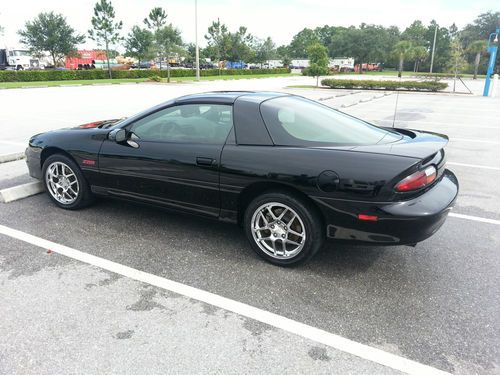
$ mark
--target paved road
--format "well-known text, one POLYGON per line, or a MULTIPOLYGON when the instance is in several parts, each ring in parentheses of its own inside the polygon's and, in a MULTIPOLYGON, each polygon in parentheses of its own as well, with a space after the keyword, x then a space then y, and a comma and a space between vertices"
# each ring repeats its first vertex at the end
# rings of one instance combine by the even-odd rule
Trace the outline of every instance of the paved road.
MULTIPOLYGON (((234 299, 421 363, 458 374, 497 374, 500 367, 500 306, 500 225, 451 217, 435 236, 414 247, 348 247, 329 243, 307 266, 283 270, 263 262, 252 253, 239 227, 114 201, 102 201, 82 211, 66 211, 56 208, 44 194, 0 206, 0 223, 134 268, 234 299)), ((0 247, 0 301, 0 315, 5 318, 0 325, 0 373, 53 373, 62 368, 75 373, 122 372, 177 372, 250 372, 379 373, 391 370, 242 317, 66 258, 3 236, 0 247)), ((449 133, 451 140, 447 148, 448 162, 461 181, 461 191, 455 213, 499 221, 499 196, 496 182, 500 176, 500 153, 496 142, 500 143, 500 99, 440 94, 400 94, 396 126, 416 127, 449 133), (451 163, 474 164, 471 168, 451 163)), ((18 90, 12 92, 43 92, 66 103, 61 113, 47 107, 46 118, 57 117, 68 124, 74 115, 81 122, 95 119, 72 102, 73 94, 63 99, 63 93, 89 94, 100 101, 105 94, 124 101, 119 107, 113 99, 109 114, 95 101, 89 105, 100 110, 98 117, 115 117, 120 109, 134 110, 127 86, 102 87, 18 90)), ((322 100, 327 104, 383 125, 391 123, 396 96, 363 92, 322 100)), ((140 103, 156 102, 162 86, 136 85, 140 103)), ((318 100, 347 93, 333 91, 295 90, 318 100)), ((272 79, 248 82, 276 90, 288 80, 272 79)), ((239 81, 228 82, 226 88, 235 88, 239 81)), ((50 126, 46 121, 39 128, 50 126)))

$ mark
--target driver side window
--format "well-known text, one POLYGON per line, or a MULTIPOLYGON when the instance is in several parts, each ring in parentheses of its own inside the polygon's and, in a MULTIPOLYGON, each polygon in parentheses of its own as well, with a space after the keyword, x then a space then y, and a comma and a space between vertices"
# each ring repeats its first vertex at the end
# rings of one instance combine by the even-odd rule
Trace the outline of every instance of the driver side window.
POLYGON ((144 141, 188 143, 224 144, 233 124, 232 115, 232 106, 228 105, 210 104, 186 104, 167 108, 159 111, 135 122, 129 129, 137 139, 144 141))

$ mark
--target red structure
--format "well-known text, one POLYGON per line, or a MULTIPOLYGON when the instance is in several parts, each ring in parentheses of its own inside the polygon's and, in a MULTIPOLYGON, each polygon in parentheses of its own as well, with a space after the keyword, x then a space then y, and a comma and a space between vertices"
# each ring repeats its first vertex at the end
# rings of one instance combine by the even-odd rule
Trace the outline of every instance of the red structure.
POLYGON ((78 57, 66 57, 65 63, 65 67, 69 69, 78 69, 78 65, 86 65, 84 64, 92 65, 95 60, 106 60, 106 55, 105 51, 99 50, 77 50, 78 57))
MULTIPOLYGON (((382 67, 380 63, 363 63, 362 66, 362 70, 365 71, 381 71, 382 69, 382 67)), ((359 72, 360 66, 360 64, 356 64, 354 70, 356 71, 354 72, 359 72)))

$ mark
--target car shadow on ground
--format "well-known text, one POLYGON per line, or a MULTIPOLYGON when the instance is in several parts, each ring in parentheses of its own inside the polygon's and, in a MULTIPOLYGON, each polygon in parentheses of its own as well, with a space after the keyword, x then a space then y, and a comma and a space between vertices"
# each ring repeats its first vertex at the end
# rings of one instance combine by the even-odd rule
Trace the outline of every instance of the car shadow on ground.
MULTIPOLYGON (((108 214, 112 214, 121 223, 130 223, 135 220, 141 225, 134 227, 138 234, 142 234, 142 228, 146 228, 150 231, 157 227, 162 228, 160 236, 155 236, 156 241, 170 242, 175 241, 184 242, 183 246, 208 255, 212 257, 226 260, 235 259, 243 263, 266 263, 253 252, 241 227, 240 226, 189 214, 176 212, 130 202, 124 202, 117 200, 107 200, 101 199, 88 211, 104 211, 108 214), (239 253, 235 258, 235 251, 239 253), (185 239, 189 239, 187 244, 185 239)), ((342 244, 330 240, 325 242, 321 250, 307 263, 291 268, 295 270, 305 269, 309 272, 332 273, 338 276, 347 276, 358 273, 363 273, 388 252, 392 252, 391 248, 378 246, 366 246, 342 244)))

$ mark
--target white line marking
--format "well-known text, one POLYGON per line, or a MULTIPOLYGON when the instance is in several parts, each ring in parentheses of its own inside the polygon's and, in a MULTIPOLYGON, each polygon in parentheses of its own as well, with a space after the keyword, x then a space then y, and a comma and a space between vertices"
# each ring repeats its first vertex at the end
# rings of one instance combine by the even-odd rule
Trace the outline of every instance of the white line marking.
POLYGON ((447 161, 446 163, 449 165, 461 166, 468 167, 476 168, 481 169, 496 170, 500 171, 500 167, 488 166, 472 164, 455 162, 451 162, 447 161))
POLYGON ((0 144, 14 145, 27 146, 27 142, 23 142, 7 141, 2 141, 4 140, 0 141, 0 144))
POLYGON ((500 225, 500 220, 491 219, 474 216, 461 214, 453 213, 449 213, 449 217, 450 216, 463 219, 475 221, 487 223, 491 224, 500 225))
MULTIPOLYGON (((458 127, 474 129, 479 128, 500 130, 500 126, 492 126, 472 124, 459 124, 452 122, 438 122, 432 121, 410 120, 406 121, 396 119, 395 123, 396 127, 403 125, 411 129, 418 129, 417 126, 426 125, 424 124, 433 125, 441 125, 450 127, 454 128, 458 127)), ((368 121, 372 123, 377 124, 381 126, 385 126, 384 124, 390 123, 392 127, 392 120, 386 119, 376 119, 370 120, 369 118, 370 114, 368 110, 367 113, 354 113, 355 116, 360 117, 364 117, 368 121)))
POLYGON ((218 307, 272 326, 350 354, 372 362, 410 374, 450 374, 443 371, 351 340, 261 309, 174 281, 151 274, 59 244, 34 236, 24 232, 0 225, 0 233, 36 246, 41 247, 80 261, 121 275, 142 282, 218 307))
POLYGON ((496 144, 500 144, 500 141, 491 140, 481 139, 460 138, 458 138, 452 137, 451 139, 450 137, 450 141, 455 141, 472 142, 485 143, 496 144))

